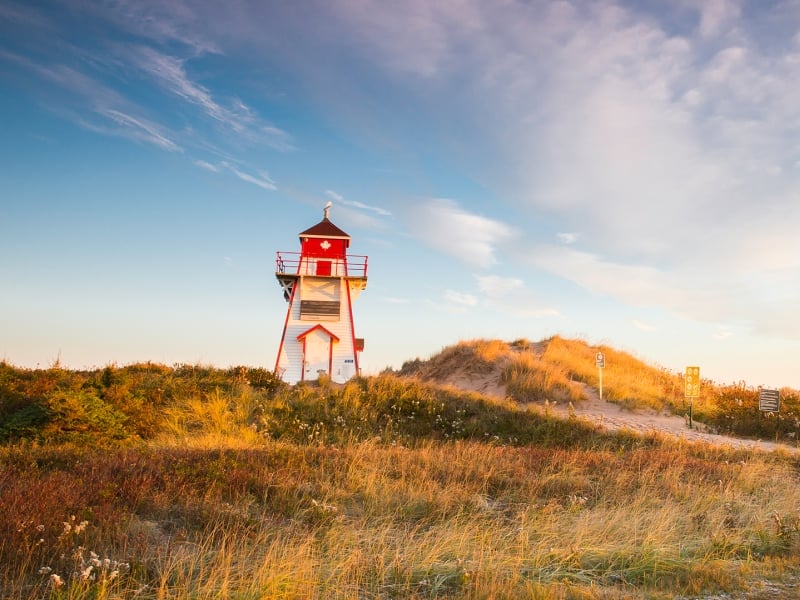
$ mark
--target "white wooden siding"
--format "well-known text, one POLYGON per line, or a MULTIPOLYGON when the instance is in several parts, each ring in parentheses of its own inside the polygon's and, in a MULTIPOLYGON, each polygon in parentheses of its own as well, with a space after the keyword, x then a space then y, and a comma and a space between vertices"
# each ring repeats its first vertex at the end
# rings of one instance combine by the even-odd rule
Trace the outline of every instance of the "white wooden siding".
MULTIPOLYGON (((331 282, 331 279, 321 281, 306 277, 297 291, 290 308, 291 313, 287 324, 285 337, 278 363, 279 373, 283 380, 291 384, 295 383, 303 378, 303 348, 302 341, 298 341, 297 337, 317 324, 316 320, 300 320, 300 299, 310 299, 302 294, 304 289, 312 295, 311 299, 326 300, 340 299, 329 296, 331 288, 323 283, 331 282)), ((347 291, 341 284, 341 280, 336 279, 336 289, 342 293, 340 307, 339 319, 334 321, 326 320, 318 323, 340 339, 333 345, 331 379, 338 383, 343 383, 355 375, 355 351, 353 347, 353 335, 347 298, 347 291)), ((305 378, 311 380, 317 379, 317 374, 308 372, 305 378)))

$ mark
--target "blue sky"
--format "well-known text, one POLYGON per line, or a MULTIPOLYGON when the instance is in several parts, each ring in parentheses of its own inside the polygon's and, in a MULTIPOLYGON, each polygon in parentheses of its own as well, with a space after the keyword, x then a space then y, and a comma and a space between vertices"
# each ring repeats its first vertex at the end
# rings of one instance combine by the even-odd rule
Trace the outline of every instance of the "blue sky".
POLYGON ((351 253, 369 255, 369 286, 354 305, 357 333, 367 340, 361 363, 367 373, 429 355, 464 338, 537 339, 556 334, 612 345, 672 371, 700 364, 703 376, 721 383, 800 387, 800 6, 795 2, 733 1, 615 2, 431 1, 167 2, 146 0, 23 2, 5 0, 0 6, 0 357, 19 366, 47 366, 55 361, 77 368, 144 361, 273 367, 286 306, 274 276, 274 252, 299 250, 297 234, 320 220, 325 202, 333 201, 331 219, 352 236, 351 253))

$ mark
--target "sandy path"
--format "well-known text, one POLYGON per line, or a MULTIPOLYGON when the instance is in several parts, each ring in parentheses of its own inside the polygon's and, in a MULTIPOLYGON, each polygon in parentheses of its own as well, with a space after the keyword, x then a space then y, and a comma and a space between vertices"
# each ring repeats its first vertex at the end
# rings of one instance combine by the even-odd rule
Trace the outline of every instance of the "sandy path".
MULTIPOLYGON (((640 433, 656 432, 670 435, 690 441, 699 441, 738 448, 756 448, 766 450, 774 450, 778 448, 797 451, 796 447, 767 441, 744 439, 699 431, 704 425, 695 423, 693 428, 688 428, 688 419, 680 416, 661 414, 646 409, 628 410, 614 403, 601 400, 594 388, 587 386, 583 389, 587 399, 574 405, 574 412, 580 417, 600 425, 610 431, 627 429, 640 433)), ((552 413, 567 416, 569 411, 567 402, 549 406, 552 413)))
MULTIPOLYGON (((574 411, 577 416, 611 431, 626 429, 643 434, 654 432, 673 436, 690 441, 699 441, 736 448, 771 450, 780 449, 796 452, 800 451, 796 446, 766 441, 744 439, 698 431, 704 425, 695 423, 693 428, 688 428, 688 420, 681 416, 658 414, 651 410, 630 410, 599 398, 597 390, 589 386, 583 386, 586 399, 574 405, 574 411)), ((482 377, 457 376, 449 379, 446 383, 460 389, 479 392, 488 395, 501 398, 505 397, 505 387, 497 383, 499 379, 498 374, 489 374, 482 377)), ((530 405, 533 410, 549 410, 552 414, 567 417, 569 413, 569 404, 565 402, 549 403, 546 408, 543 402, 530 405)))

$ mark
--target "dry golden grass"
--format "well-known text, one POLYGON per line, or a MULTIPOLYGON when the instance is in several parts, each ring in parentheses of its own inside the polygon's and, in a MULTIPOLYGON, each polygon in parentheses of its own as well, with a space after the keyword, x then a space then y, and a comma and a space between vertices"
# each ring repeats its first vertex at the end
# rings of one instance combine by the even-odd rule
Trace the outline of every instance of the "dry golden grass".
MULTIPOLYGON (((608 435, 576 419, 562 421, 528 410, 521 403, 462 393, 387 374, 335 386, 325 381, 315 385, 253 387, 236 372, 230 383, 217 371, 153 372, 148 367, 146 385, 163 397, 163 376, 177 392, 162 401, 148 427, 159 430, 148 439, 94 448, 84 443, 50 444, 23 440, 0 448, 0 597, 16 600, 31 598, 261 599, 518 598, 669 598, 754 589, 763 580, 797 579, 800 567, 800 463, 795 455, 726 449, 627 433, 608 435)), ((582 373, 593 370, 593 348, 555 337, 542 343, 464 342, 429 368, 444 372, 458 360, 474 373, 503 365, 522 393, 539 390, 570 395, 582 373)), ((138 387, 111 372, 108 384, 90 383, 92 401, 105 400, 110 389, 120 415, 126 407, 123 383, 140 399, 138 387)), ((645 378, 641 390, 656 389, 657 376, 648 383, 635 359, 608 353, 608 364, 628 365, 613 389, 624 390, 632 378, 645 378)), ((45 374, 71 381, 76 390, 85 386, 76 374, 45 374)), ((793 598, 789 586, 773 598, 793 598)))
POLYGON ((564 370, 573 378, 594 386, 598 385, 599 376, 595 361, 595 352, 602 351, 605 356, 605 366, 603 374, 604 397, 610 400, 631 406, 647 406, 657 410, 670 409, 683 394, 683 383, 680 377, 663 369, 657 369, 626 353, 604 345, 593 347, 580 340, 568 340, 557 336, 545 341, 546 348, 542 356, 542 361, 564 370))
POLYGON ((47 573, 35 575, 45 565, 64 579, 68 598, 391 598, 621 598, 664 597, 746 587, 755 577, 779 578, 798 569, 800 494, 796 458, 650 441, 627 450, 551 449, 494 446, 476 442, 428 443, 412 448, 365 442, 337 447, 309 446, 266 441, 247 447, 235 438, 210 450, 202 439, 183 438, 183 447, 153 445, 150 449, 60 455, 59 464, 40 469, 34 479, 18 469, 20 460, 51 461, 34 449, 27 460, 13 449, 3 452, 4 486, 21 500, 14 506, 16 522, 46 539, 42 546, 23 536, 15 542, 28 553, 29 576, 21 581, 7 563, 1 571, 6 599, 58 595, 47 573), (58 559, 58 553, 77 549, 130 565, 109 582, 108 573, 97 567, 94 579, 80 579, 89 562, 58 559), (79 511, 90 516, 84 532, 60 537, 64 511, 79 511))

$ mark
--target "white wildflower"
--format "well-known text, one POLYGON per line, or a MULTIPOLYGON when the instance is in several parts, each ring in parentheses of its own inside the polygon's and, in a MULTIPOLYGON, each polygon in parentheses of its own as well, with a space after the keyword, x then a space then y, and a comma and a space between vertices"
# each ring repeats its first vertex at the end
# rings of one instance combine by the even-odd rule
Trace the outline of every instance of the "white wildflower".
POLYGON ((74 527, 74 530, 77 535, 78 534, 84 531, 88 525, 88 520, 84 520, 74 527))
POLYGON ((62 578, 57 574, 53 573, 54 574, 51 574, 49 579, 52 585, 57 588, 62 586, 64 582, 62 578))

